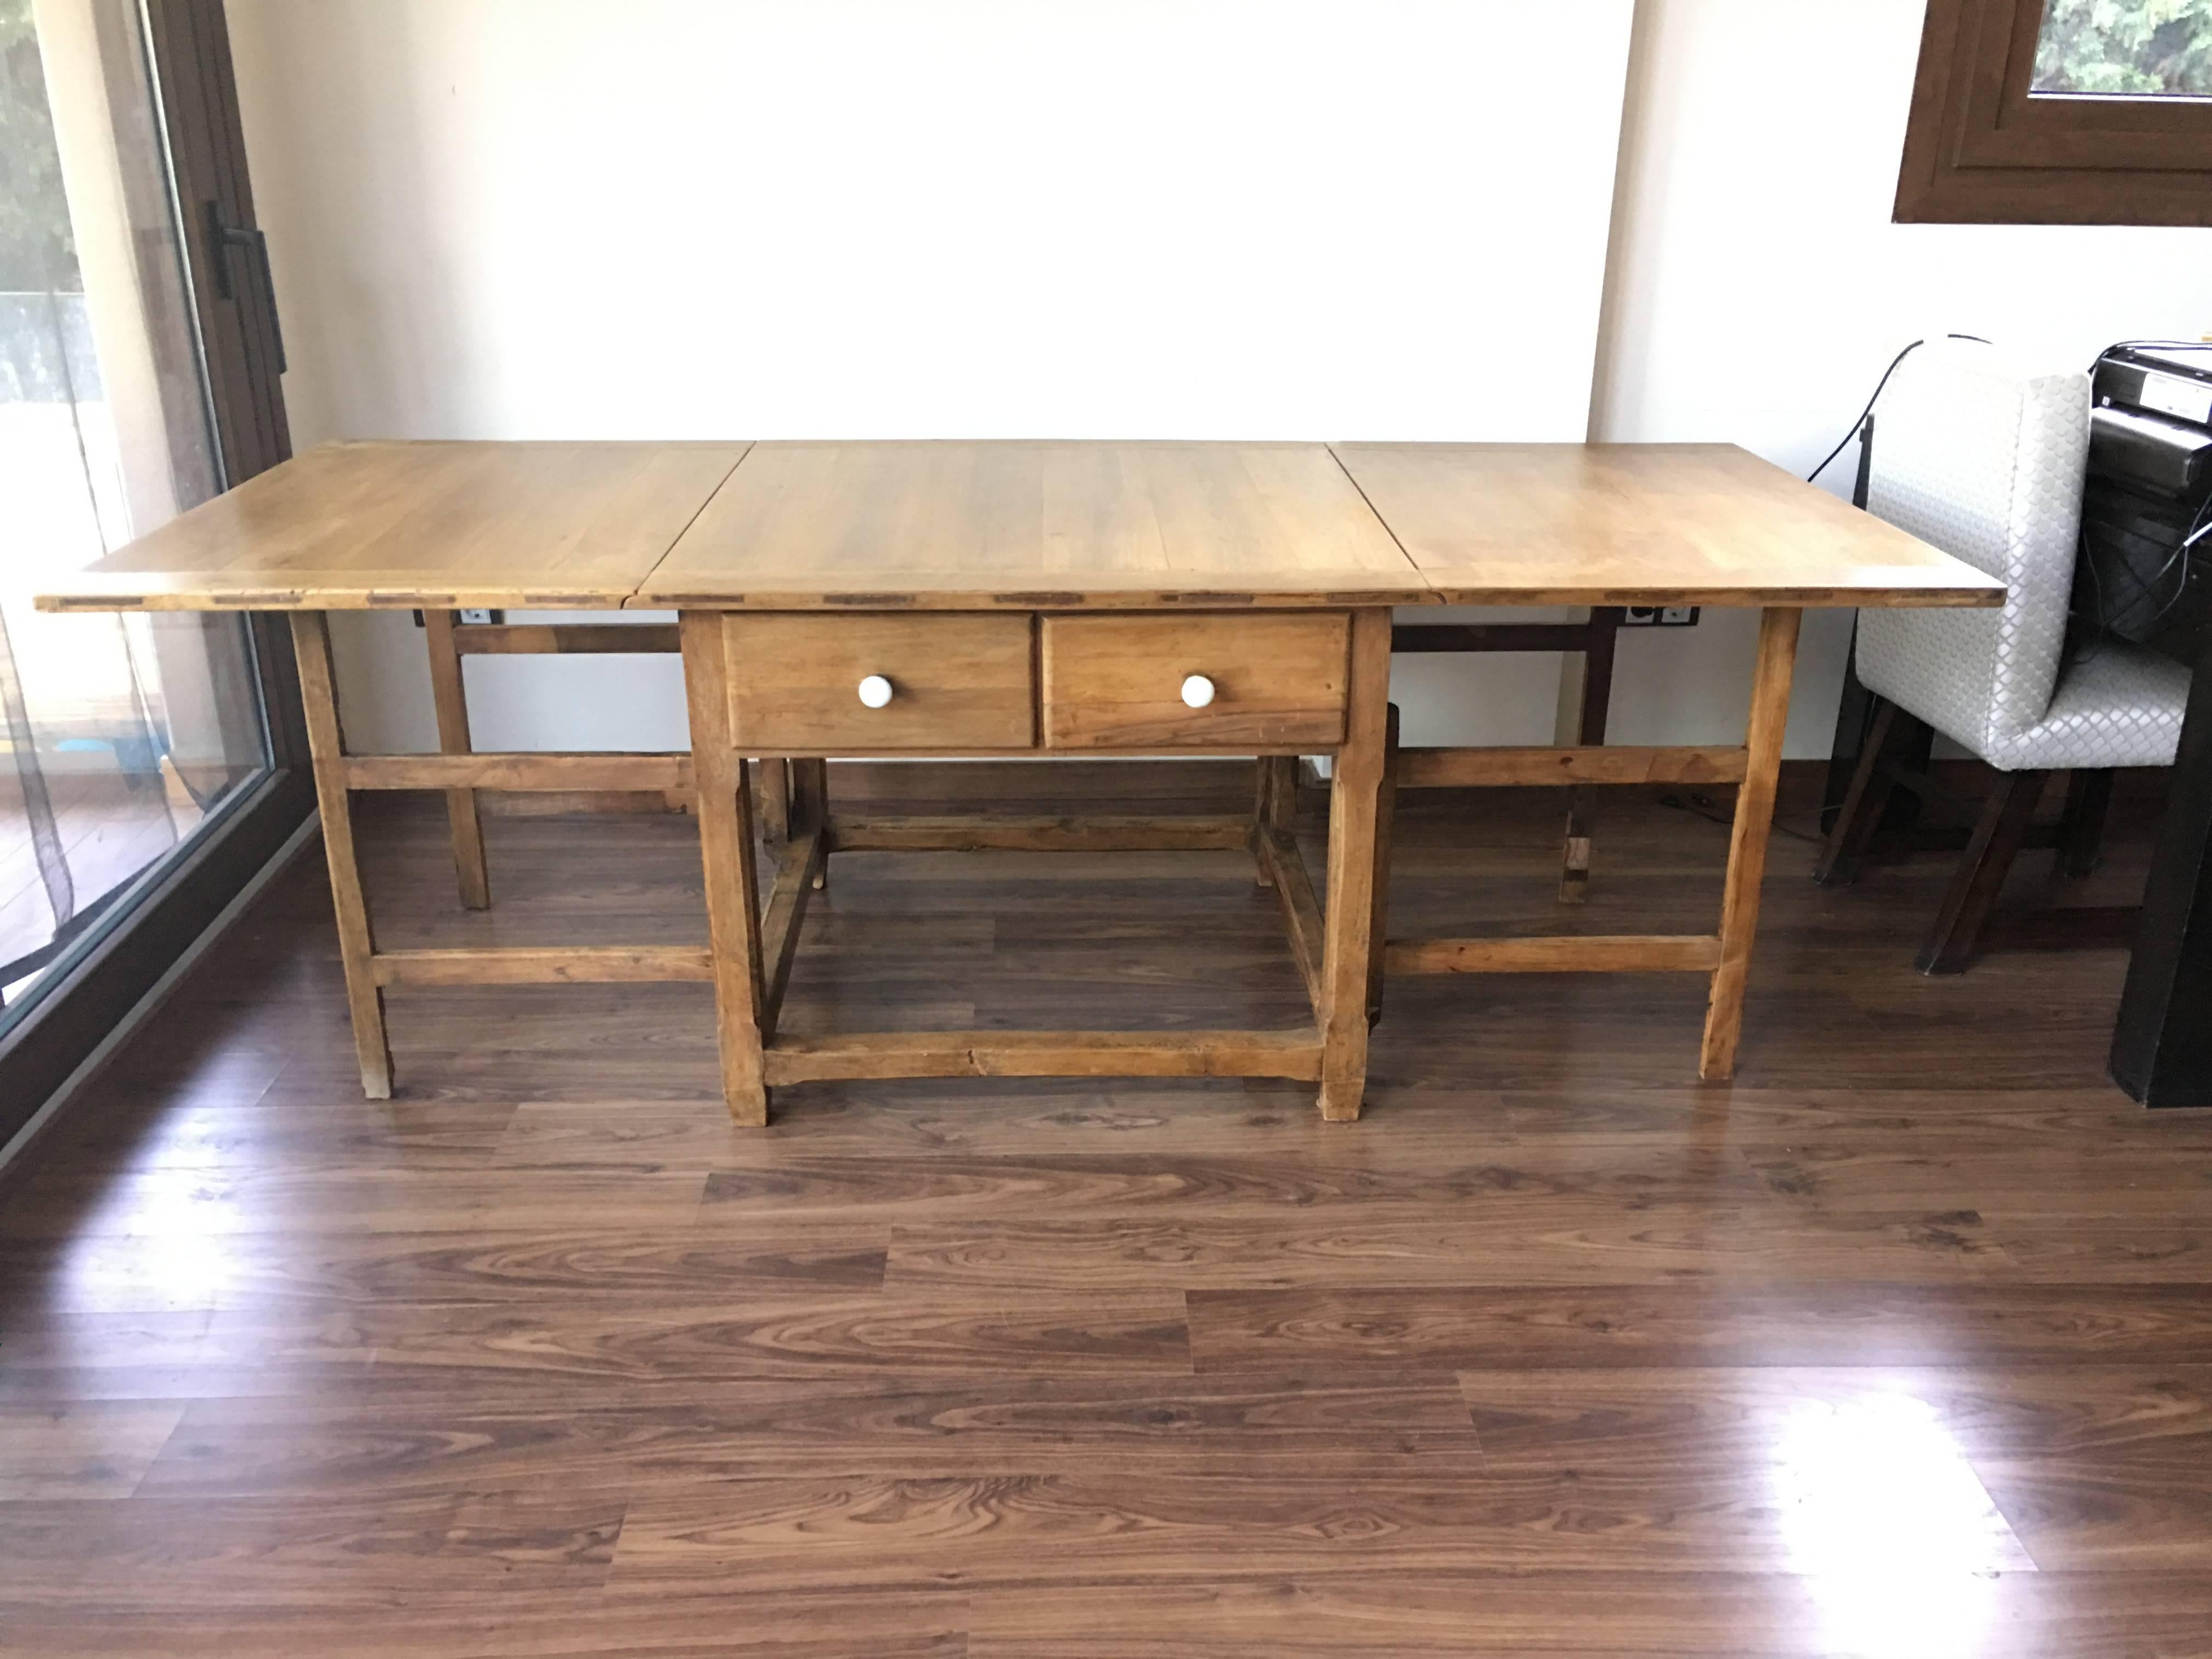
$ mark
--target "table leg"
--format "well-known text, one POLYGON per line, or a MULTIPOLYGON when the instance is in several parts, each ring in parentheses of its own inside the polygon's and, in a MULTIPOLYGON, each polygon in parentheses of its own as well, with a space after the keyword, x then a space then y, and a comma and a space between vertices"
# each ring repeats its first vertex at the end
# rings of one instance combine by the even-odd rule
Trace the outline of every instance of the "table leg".
MULTIPOLYGON (((1577 741, 1583 747, 1599 747, 1606 742, 1618 633, 1626 612, 1619 607, 1594 607, 1589 613, 1590 642, 1584 653, 1583 678, 1577 741)), ((1590 866, 1595 797, 1586 787, 1571 786, 1559 899, 1561 903, 1581 904, 1586 901, 1590 866)))
MULTIPOLYGON (((1298 757, 1273 756, 1259 757, 1255 763, 1255 836, 1262 838, 1274 833, 1294 834, 1298 757)), ((1255 860, 1255 881, 1263 890, 1273 884, 1265 860, 1255 860)))
MULTIPOLYGON (((441 753, 468 754, 471 748, 462 660, 454 639, 459 613, 427 608, 423 612, 435 714, 441 753)), ((477 793, 473 788, 459 787, 446 791, 450 831, 460 898, 465 908, 479 910, 490 908, 487 866, 477 793)))
POLYGON ((2212 1106, 2212 645, 2197 656, 2176 761, 2124 988, 2109 1065, 2112 1079, 2132 1098, 2151 1108, 2212 1106))
POLYGON ((1322 1073, 1319 1097, 1322 1115, 1330 1121, 1352 1121, 1360 1113, 1365 1082, 1369 1035, 1368 1011, 1378 805, 1383 772, 1391 643, 1391 614, 1386 610, 1362 610, 1352 614, 1346 733, 1333 769, 1328 858, 1327 904, 1323 964, 1322 1073))
POLYGON ((769 757, 761 760, 753 776, 762 842, 771 851, 780 850, 793 835, 790 771, 787 762, 780 757, 769 757))
POLYGON ((326 616, 315 611, 291 614, 291 624, 353 1030, 364 1094, 372 1100, 392 1097, 392 1069, 386 1029, 383 995, 372 969, 373 933, 356 849, 326 616))
POLYGON ((1385 951, 1388 940, 1388 916, 1396 799, 1401 720, 1399 707, 1392 702, 1387 709, 1382 772, 1377 802, 1366 1013, 1370 1028, 1381 1021, 1385 980, 1385 951))
POLYGON ((735 752, 731 729, 726 653, 720 612, 685 611, 680 621, 696 796, 716 999, 718 1042, 726 1101, 733 1121, 745 1127, 763 1127, 768 1113, 763 1035, 763 968, 750 794, 744 759, 735 752))
POLYGON ((1761 884, 1776 802, 1776 793, 1802 612, 1796 609, 1770 608, 1762 612, 1748 724, 1747 770, 1738 792, 1720 926, 1720 963, 1713 973, 1699 1073, 1706 1080, 1726 1080, 1734 1075, 1749 966, 1758 921, 1761 884))
MULTIPOLYGON (((830 821, 826 759, 817 757, 795 758, 789 761, 789 835, 797 837, 827 830, 830 821)), ((826 856, 818 861, 812 878, 813 890, 826 890, 829 861, 826 856)))

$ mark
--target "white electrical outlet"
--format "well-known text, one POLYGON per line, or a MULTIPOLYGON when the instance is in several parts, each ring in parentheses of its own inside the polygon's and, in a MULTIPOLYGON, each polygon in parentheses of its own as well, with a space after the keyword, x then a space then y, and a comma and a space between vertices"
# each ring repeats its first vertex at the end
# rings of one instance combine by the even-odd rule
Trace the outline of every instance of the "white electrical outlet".
POLYGON ((1675 626, 1693 625, 1697 619, 1696 607, 1680 606, 1663 607, 1660 612, 1661 625, 1675 626))
POLYGON ((458 613, 461 623, 465 624, 489 625, 495 621, 495 612, 489 609, 462 609, 458 613))

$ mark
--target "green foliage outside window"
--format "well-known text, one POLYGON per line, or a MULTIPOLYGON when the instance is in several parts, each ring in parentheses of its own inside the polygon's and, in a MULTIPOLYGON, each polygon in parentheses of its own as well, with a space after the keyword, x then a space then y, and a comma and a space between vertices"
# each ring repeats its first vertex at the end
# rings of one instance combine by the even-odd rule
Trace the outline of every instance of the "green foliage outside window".
POLYGON ((0 291, 77 290, 80 282, 43 71, 28 0, 0 0, 0 291))
POLYGON ((2037 91, 2116 94, 2164 94, 2212 97, 2212 0, 2045 0, 2045 15, 2039 42, 2033 85, 2037 91))

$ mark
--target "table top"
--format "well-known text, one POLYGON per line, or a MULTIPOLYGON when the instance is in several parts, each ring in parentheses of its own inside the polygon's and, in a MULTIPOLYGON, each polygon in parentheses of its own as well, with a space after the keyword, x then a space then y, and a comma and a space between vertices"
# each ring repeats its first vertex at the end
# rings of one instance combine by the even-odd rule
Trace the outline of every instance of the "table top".
POLYGON ((639 605, 806 608, 1116 608, 1426 603, 1428 586, 1321 443, 968 442, 759 442, 639 592, 639 605))
POLYGON ((312 610, 388 608, 1165 609, 1424 604, 1989 605, 2002 602, 2001 583, 1733 447, 1249 443, 827 441, 757 443, 343 443, 322 447, 263 474, 80 572, 57 578, 37 600, 43 610, 312 610))
POLYGON ((2003 583, 1741 449, 1729 445, 1452 445, 1346 443, 1334 451, 1443 603, 1469 605, 1993 606, 2003 603, 2003 583))
POLYGON ((745 443, 345 442, 319 446, 201 505, 82 571, 54 578, 37 600, 45 610, 264 610, 414 608, 617 609, 623 606, 747 451, 745 443))

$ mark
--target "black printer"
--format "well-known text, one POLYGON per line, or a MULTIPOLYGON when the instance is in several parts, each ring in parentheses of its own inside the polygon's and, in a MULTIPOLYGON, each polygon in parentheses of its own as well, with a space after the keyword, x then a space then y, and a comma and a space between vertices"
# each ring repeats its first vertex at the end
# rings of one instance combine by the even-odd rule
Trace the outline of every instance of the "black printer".
POLYGON ((2201 346, 2138 344, 2115 347, 2100 357, 2093 372, 2092 433, 2083 508, 2082 553, 2074 599, 2077 616, 2086 623, 2191 662, 2212 630, 2212 343, 2201 346))

